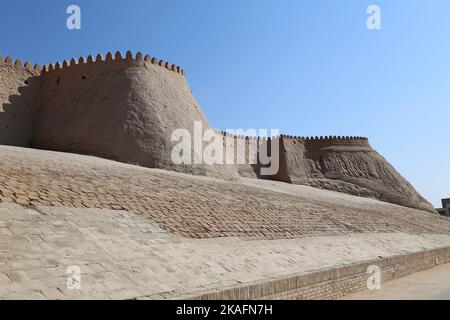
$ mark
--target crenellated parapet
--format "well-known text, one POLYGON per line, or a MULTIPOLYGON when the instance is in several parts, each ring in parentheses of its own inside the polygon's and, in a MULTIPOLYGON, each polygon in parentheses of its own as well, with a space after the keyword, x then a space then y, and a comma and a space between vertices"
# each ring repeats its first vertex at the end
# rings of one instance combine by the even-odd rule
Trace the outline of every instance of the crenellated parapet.
POLYGON ((270 137, 250 136, 241 135, 237 135, 224 131, 216 130, 215 128, 215 132, 225 137, 231 137, 235 139, 248 140, 274 140, 279 139, 292 140, 301 142, 312 143, 316 142, 325 143, 351 144, 358 143, 368 143, 368 138, 360 136, 314 136, 308 137, 287 135, 283 134, 275 136, 270 137))
POLYGON ((33 65, 30 61, 26 61, 24 64, 21 59, 17 59, 15 60, 10 56, 8 56, 4 59, 1 55, 0 57, 0 64, 9 65, 9 66, 14 67, 19 70, 27 70, 36 74, 40 74, 42 69, 40 65, 38 64, 33 65))
POLYGON ((368 138, 360 136, 310 136, 312 137, 295 136, 282 134, 281 133, 280 138, 291 140, 304 141, 317 141, 330 142, 337 141, 335 142, 348 141, 368 141, 368 138))
POLYGON ((359 136, 322 136, 306 137, 288 136, 284 136, 285 138, 290 139, 298 140, 313 141, 340 141, 355 140, 368 141, 368 138, 359 136))
POLYGON ((179 66, 138 52, 134 54, 129 50, 124 56, 121 52, 93 55, 64 61, 44 66, 40 86, 40 107, 33 132, 32 146, 37 148, 93 155, 148 167, 197 174, 228 178, 237 177, 236 168, 214 167, 203 164, 193 164, 175 163, 172 159, 173 144, 171 140, 172 133, 179 128, 191 128, 196 121, 202 122, 204 128, 209 128, 208 122, 195 100, 184 76, 184 70, 179 66))
POLYGON ((125 58, 119 50, 113 55, 110 51, 103 57, 102 53, 95 56, 91 55, 86 57, 74 58, 70 60, 65 60, 62 62, 57 62, 52 64, 48 64, 43 67, 43 73, 51 73, 73 68, 79 67, 83 65, 95 67, 99 65, 106 64, 110 65, 131 64, 143 66, 148 65, 154 65, 182 75, 184 75, 184 69, 176 65, 163 60, 160 60, 154 57, 147 55, 143 56, 143 54, 139 52, 135 55, 130 51, 126 51, 125 58))
POLYGON ((216 132, 216 134, 226 137, 238 140, 258 141, 260 140, 262 141, 271 140, 270 136, 269 138, 260 136, 254 136, 238 135, 225 131, 221 131, 216 129, 212 129, 216 132))

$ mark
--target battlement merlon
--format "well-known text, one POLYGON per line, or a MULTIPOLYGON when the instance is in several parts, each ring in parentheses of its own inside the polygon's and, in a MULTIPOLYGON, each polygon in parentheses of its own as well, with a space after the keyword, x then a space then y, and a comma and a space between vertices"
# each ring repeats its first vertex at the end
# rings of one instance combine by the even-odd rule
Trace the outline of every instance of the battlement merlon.
POLYGON ((238 135, 226 131, 222 131, 215 129, 214 130, 216 133, 225 137, 230 137, 235 139, 248 140, 273 140, 280 139, 293 140, 303 142, 310 142, 345 143, 345 142, 352 143, 350 142, 368 143, 369 139, 367 137, 357 136, 314 136, 308 137, 287 135, 283 134, 277 136, 269 137, 238 135))
POLYGON ((179 66, 170 63, 166 61, 155 58, 148 55, 143 56, 139 51, 134 57, 131 51, 127 51, 125 58, 123 58, 121 51, 117 51, 114 56, 111 52, 107 53, 104 60, 103 55, 99 54, 95 57, 89 54, 87 58, 81 57, 78 59, 73 58, 69 61, 65 59, 62 63, 58 62, 54 64, 48 64, 44 66, 43 71, 45 73, 50 73, 54 71, 62 70, 70 68, 75 66, 82 65, 123 62, 135 62, 142 63, 144 66, 146 63, 160 66, 170 71, 184 75, 184 69, 179 66))
POLYGON ((0 55, 0 62, 21 69, 25 69, 39 74, 41 73, 48 73, 54 71, 66 69, 78 65, 100 63, 123 62, 142 62, 143 64, 147 63, 160 66, 170 71, 180 74, 184 76, 185 72, 183 68, 181 67, 163 60, 158 59, 149 55, 144 56, 140 51, 133 57, 132 51, 127 51, 124 59, 120 51, 117 51, 114 56, 111 52, 107 53, 104 60, 102 54, 99 54, 95 57, 89 54, 87 58, 81 57, 78 59, 73 58, 70 60, 64 60, 63 62, 59 62, 47 64, 42 67, 37 63, 33 66, 31 62, 27 61, 24 64, 21 59, 16 59, 15 63, 12 57, 8 56, 4 59, 0 55))
POLYGON ((42 67, 38 64, 33 65, 30 61, 26 61, 24 64, 21 59, 16 59, 14 62, 14 60, 11 56, 7 56, 4 60, 2 56, 0 56, 0 64, 3 64, 8 65, 20 70, 26 70, 34 73, 35 74, 40 74, 42 70, 42 67))

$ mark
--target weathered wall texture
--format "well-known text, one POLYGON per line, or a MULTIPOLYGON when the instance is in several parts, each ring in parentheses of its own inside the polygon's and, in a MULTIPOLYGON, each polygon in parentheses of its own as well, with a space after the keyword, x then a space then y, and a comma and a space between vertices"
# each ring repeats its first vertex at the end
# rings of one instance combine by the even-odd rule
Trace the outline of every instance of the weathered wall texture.
POLYGON ((73 61, 57 67, 42 74, 41 107, 33 137, 33 147, 95 155, 134 164, 195 174, 228 178, 238 177, 235 166, 181 165, 175 165, 171 159, 173 144, 170 137, 175 129, 187 129, 193 134, 194 121, 202 121, 204 130, 211 127, 196 102, 180 69, 159 60, 147 58, 143 59, 138 55, 137 59, 132 59, 131 54, 127 54, 126 60, 117 54, 114 60, 109 54, 104 62, 100 56, 95 62, 91 56, 86 63, 73 61))
POLYGON ((231 161, 237 169, 239 176, 250 178, 260 178, 260 165, 258 160, 259 144, 261 138, 253 137, 239 136, 222 131, 215 131, 219 139, 223 139, 224 155, 224 163, 229 163, 226 161, 231 161))
POLYGON ((369 197, 404 206, 435 212, 433 206, 427 201, 376 151, 372 148, 366 138, 358 137, 330 137, 309 139, 291 138, 283 135, 280 139, 281 151, 281 170, 274 179, 296 184, 302 184, 329 190, 337 191, 359 196, 369 197))
POLYGON ((25 67, 19 59, 14 64, 10 56, 4 60, 0 55, 0 144, 26 147, 30 147, 32 130, 32 122, 38 106, 38 101, 37 96, 39 85, 39 80, 38 76, 40 73, 39 67, 35 70, 27 61, 25 67))
POLYGON ((279 169, 277 174, 273 176, 263 176, 260 171, 263 166, 258 159, 257 164, 249 164, 249 151, 255 149, 260 151, 260 145, 267 140, 240 136, 231 136, 221 132, 222 136, 231 138, 235 147, 235 162, 237 158, 237 148, 239 141, 245 147, 244 151, 246 164, 238 164, 237 168, 240 176, 253 178, 275 180, 295 184, 306 185, 318 188, 341 192, 358 196, 372 198, 408 207, 421 209, 435 213, 433 206, 418 193, 410 183, 405 179, 377 152, 370 145, 367 138, 359 137, 323 137, 305 138, 282 135, 268 139, 267 143, 269 151, 272 143, 279 143, 279 169))

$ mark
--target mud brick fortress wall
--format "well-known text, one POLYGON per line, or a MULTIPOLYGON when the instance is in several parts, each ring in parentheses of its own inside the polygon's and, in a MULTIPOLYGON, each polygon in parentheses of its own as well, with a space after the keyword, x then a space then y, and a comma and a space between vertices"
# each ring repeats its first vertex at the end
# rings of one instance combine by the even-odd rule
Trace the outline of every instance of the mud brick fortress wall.
MULTIPOLYGON (((262 176, 260 171, 263 166, 259 160, 254 164, 244 164, 237 165, 239 176, 246 177, 275 180, 293 184, 305 185, 360 196, 372 198, 409 207, 435 212, 431 205, 422 197, 406 179, 401 176, 389 162, 371 147, 367 138, 363 137, 304 137, 282 135, 275 137, 267 138, 268 150, 275 141, 279 146, 279 169, 277 174, 273 176, 262 176)), ((245 146, 246 161, 248 161, 250 150, 256 150, 259 155, 262 142, 266 144, 266 138, 261 138, 238 136, 231 136, 236 147, 239 143, 245 146)), ((224 136, 231 137, 226 132, 219 132, 224 136)))
POLYGON ((175 165, 171 159, 172 148, 171 135, 174 130, 182 128, 192 132, 194 121, 202 121, 204 130, 211 128, 206 118, 191 93, 182 68, 162 60, 129 52, 124 57, 118 52, 114 56, 109 52, 104 59, 101 55, 47 65, 42 68, 10 58, 0 59, 0 144, 93 155, 152 168, 158 168, 186 173, 231 179, 242 177, 269 179, 343 192, 365 197, 369 197, 401 205, 435 212, 433 208, 388 162, 371 147, 367 139, 362 137, 323 137, 307 138, 282 135, 267 139, 241 136, 233 137, 233 141, 244 140, 247 164, 229 165, 175 165), (269 148, 274 141, 279 142, 280 153, 279 157, 280 169, 275 176, 261 176, 261 163, 248 164, 249 156, 255 147, 259 153, 262 143, 267 141, 269 148))

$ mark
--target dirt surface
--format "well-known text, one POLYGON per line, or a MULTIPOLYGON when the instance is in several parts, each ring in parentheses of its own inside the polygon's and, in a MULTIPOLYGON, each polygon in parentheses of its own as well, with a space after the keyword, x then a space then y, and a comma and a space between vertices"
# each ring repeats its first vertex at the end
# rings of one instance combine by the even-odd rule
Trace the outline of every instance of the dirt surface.
POLYGON ((450 264, 444 264, 431 269, 420 272, 395 280, 385 283, 381 283, 381 289, 377 290, 367 291, 351 295, 344 298, 346 300, 450 300, 450 264))

